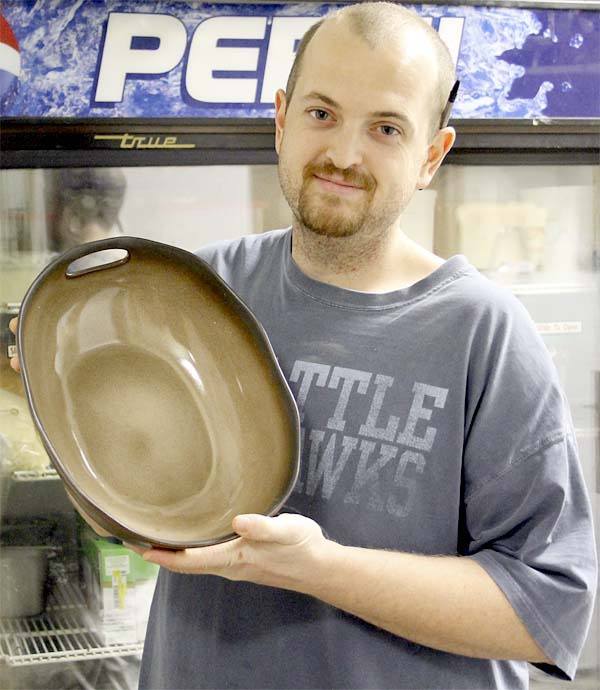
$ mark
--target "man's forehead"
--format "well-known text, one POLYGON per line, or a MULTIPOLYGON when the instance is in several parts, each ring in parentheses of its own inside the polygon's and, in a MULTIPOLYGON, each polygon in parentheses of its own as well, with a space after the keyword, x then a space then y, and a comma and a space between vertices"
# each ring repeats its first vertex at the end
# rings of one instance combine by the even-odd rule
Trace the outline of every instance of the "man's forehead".
POLYGON ((422 28, 414 22, 406 22, 377 30, 373 29, 368 30, 368 36, 364 36, 353 27, 348 19, 333 18, 324 22, 314 35, 306 49, 306 54, 318 62, 322 56, 334 53, 340 58, 353 53, 358 49, 368 53, 374 61, 397 65, 398 67, 407 66, 417 62, 422 62, 424 67, 436 66, 434 51, 431 41, 422 28))
POLYGON ((391 109, 403 102, 410 102, 415 105, 430 98, 431 87, 435 82, 437 66, 429 50, 423 49, 423 38, 418 36, 421 31, 402 31, 385 45, 371 46, 345 23, 336 20, 322 24, 307 47, 303 60, 297 87, 298 96, 304 97, 312 92, 327 93, 331 98, 351 96, 359 100, 364 94, 377 99, 378 103, 364 104, 371 109, 375 105, 377 110, 391 109))

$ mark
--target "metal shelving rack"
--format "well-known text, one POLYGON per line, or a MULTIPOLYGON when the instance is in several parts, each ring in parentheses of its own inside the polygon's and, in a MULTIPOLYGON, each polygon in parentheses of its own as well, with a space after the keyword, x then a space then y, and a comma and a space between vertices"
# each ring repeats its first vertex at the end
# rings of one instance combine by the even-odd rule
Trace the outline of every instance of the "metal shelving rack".
POLYGON ((58 473, 52 467, 48 467, 42 470, 17 470, 12 473, 10 478, 13 481, 21 482, 26 481, 42 481, 55 480, 59 479, 58 473))
POLYGON ((60 583, 50 595, 46 610, 42 615, 24 618, 0 619, 0 659, 8 665, 14 667, 70 661, 75 661, 141 654, 143 643, 103 644, 86 615, 87 610, 82 592, 71 583, 60 583))
MULTIPOLYGON (((140 655, 143 647, 143 642, 105 644, 94 626, 93 616, 88 610, 82 591, 72 581, 59 581, 49 594, 45 612, 36 616, 16 618, 0 618, 0 662, 12 667, 20 667, 69 661, 81 661, 140 655)), ((17 483, 54 482, 60 479, 56 470, 49 466, 39 470, 16 470, 9 474, 8 481, 17 483)))

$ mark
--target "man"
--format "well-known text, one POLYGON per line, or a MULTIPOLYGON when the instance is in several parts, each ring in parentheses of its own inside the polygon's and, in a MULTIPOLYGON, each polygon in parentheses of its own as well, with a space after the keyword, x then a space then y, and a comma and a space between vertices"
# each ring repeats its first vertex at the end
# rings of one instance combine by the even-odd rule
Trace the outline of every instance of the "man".
POLYGON ((140 688, 526 688, 528 683, 527 660, 558 676, 572 678, 591 615, 597 569, 589 503, 579 467, 570 416, 553 365, 524 308, 511 295, 484 278, 460 254, 445 261, 415 245, 401 232, 401 214, 415 190, 428 185, 456 137, 442 115, 453 81, 448 57, 435 33, 408 11, 388 3, 349 5, 317 26, 302 43, 287 88, 276 96, 276 138, 281 186, 294 215, 293 228, 206 247, 200 252, 252 308, 265 327, 299 405, 303 432, 301 476, 284 511, 276 517, 236 516, 232 526, 241 539, 212 547, 176 552, 146 551, 144 557, 162 565, 146 637, 140 688))

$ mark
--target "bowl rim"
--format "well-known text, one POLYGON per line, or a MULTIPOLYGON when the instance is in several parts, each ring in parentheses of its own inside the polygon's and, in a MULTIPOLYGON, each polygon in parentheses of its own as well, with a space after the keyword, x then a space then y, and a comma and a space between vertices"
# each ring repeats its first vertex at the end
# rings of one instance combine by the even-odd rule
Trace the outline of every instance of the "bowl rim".
MULTIPOLYGON (((239 304, 246 325, 254 331, 258 340, 266 349, 290 411, 294 438, 293 466, 289 482, 282 496, 265 515, 272 516, 278 513, 288 500, 298 479, 300 470, 301 428, 297 404, 265 329, 247 304, 221 277, 210 264, 193 253, 175 246, 143 238, 128 236, 118 236, 80 244, 67 250, 56 257, 37 275, 27 290, 21 303, 17 328, 17 350, 27 402, 37 431, 54 467, 67 488, 67 492, 89 517, 112 534, 126 542, 138 545, 148 545, 171 550, 209 546, 237 539, 239 535, 233 531, 221 537, 210 539, 185 541, 149 538, 126 527, 118 518, 102 509, 78 486, 62 463, 45 429, 33 396, 24 345, 25 323, 32 301, 47 277, 62 269, 67 280, 78 280, 82 274, 67 275, 66 270, 73 261, 99 251, 115 249, 129 250, 144 249, 158 252, 162 256, 181 262, 194 270, 200 264, 205 272, 231 300, 239 304)), ((82 272, 98 271, 108 267, 127 263, 130 257, 82 272)))

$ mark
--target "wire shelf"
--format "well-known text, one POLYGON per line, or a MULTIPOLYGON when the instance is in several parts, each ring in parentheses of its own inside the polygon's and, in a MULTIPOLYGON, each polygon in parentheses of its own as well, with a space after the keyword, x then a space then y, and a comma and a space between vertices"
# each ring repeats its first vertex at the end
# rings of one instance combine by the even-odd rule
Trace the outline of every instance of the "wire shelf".
POLYGON ((36 664, 93 659, 141 654, 143 643, 103 644, 97 634, 85 622, 86 607, 81 591, 71 583, 63 583, 58 585, 51 595, 45 612, 38 616, 23 618, 0 618, 0 656, 8 666, 23 666, 36 664))
POLYGON ((54 480, 59 479, 59 476, 55 469, 48 467, 41 470, 17 470, 11 473, 11 477, 13 481, 22 482, 37 481, 54 480))

